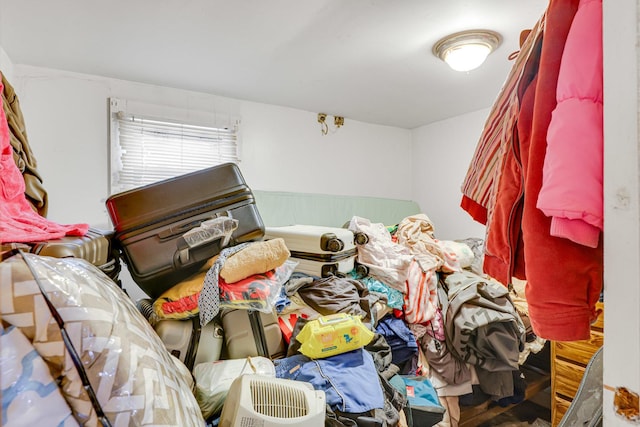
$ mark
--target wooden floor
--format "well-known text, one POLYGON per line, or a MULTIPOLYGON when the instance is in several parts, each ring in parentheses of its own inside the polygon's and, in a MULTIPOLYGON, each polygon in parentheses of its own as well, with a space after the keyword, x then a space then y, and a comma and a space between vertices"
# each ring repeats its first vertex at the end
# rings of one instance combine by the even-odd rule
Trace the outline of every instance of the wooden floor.
POLYGON ((527 388, 524 402, 506 407, 502 407, 489 400, 482 404, 471 407, 461 407, 461 416, 460 427, 482 427, 507 425, 519 426, 518 422, 527 422, 521 425, 531 424, 536 420, 547 421, 551 419, 551 408, 550 387, 551 380, 549 372, 533 367, 522 365, 521 370, 527 379, 527 388))
POLYGON ((478 427, 493 427, 497 426, 504 427, 524 427, 528 426, 537 427, 551 427, 551 412, 549 408, 544 407, 530 401, 526 401, 514 407, 510 410, 499 415, 490 420, 478 425, 478 427))
POLYGON ((527 387, 525 395, 526 400, 516 405, 504 408, 492 402, 488 402, 472 407, 461 407, 461 418, 460 427, 524 427, 528 426, 537 427, 551 427, 551 391, 550 358, 550 346, 546 344, 542 351, 536 354, 530 354, 525 364, 520 367, 524 376, 527 387))

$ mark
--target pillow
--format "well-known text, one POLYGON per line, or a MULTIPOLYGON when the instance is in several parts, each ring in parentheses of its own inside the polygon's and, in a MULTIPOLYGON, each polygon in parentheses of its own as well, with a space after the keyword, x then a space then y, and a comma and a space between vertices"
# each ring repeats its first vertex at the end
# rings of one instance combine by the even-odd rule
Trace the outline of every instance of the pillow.
POLYGON ((66 427, 79 426, 72 414, 71 410, 63 397, 46 364, 19 328, 12 326, 5 330, 0 327, 0 388, 2 399, 2 426, 9 427, 23 427, 51 425, 66 427))
POLYGON ((290 253, 283 238, 275 238, 270 240, 250 243, 249 245, 226 259, 219 273, 226 283, 234 283, 253 275, 270 271, 282 265, 289 257, 290 253))
POLYGON ((195 366, 193 372, 196 384, 196 398, 200 405, 202 412, 207 419, 221 412, 224 403, 233 380, 242 375, 249 374, 265 375, 275 377, 275 368, 273 362, 266 357, 256 356, 243 359, 236 359, 222 360, 205 363, 201 363, 195 366))
POLYGON ((472 264, 474 260, 474 254, 470 247, 465 243, 457 241, 445 240, 437 240, 445 255, 445 264, 449 266, 449 271, 459 271, 460 268, 469 268, 472 264))
MULTIPOLYGON (((75 348, 81 359, 89 380, 106 415, 113 425, 204 426, 204 421, 191 388, 187 369, 180 370, 158 336, 126 294, 98 268, 80 258, 54 258, 24 253, 23 257, 30 262, 54 305, 64 320, 66 329, 75 348)), ((61 339, 61 331, 51 315, 32 273, 20 255, 15 255, 0 263, 0 294, 1 298, 0 315, 3 321, 20 329, 46 362, 52 377, 61 379, 60 388, 76 420, 82 425, 97 425, 97 417, 76 370, 61 339)))

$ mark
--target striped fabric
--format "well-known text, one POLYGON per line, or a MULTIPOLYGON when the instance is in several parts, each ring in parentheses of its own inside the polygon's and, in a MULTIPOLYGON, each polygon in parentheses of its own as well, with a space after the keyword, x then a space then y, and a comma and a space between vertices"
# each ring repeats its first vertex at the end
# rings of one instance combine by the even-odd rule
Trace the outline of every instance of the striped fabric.
POLYGON ((406 292, 404 296, 405 307, 404 308, 405 320, 411 324, 428 322, 434 318, 436 314, 437 304, 437 293, 438 275, 435 269, 431 269, 423 270, 419 262, 414 259, 411 264, 408 274, 406 284, 406 292))
POLYGON ((546 12, 534 26, 524 42, 513 66, 497 98, 487 119, 476 149, 461 188, 463 195, 461 206, 466 211, 476 220, 483 223, 487 223, 487 214, 491 212, 494 201, 494 187, 497 187, 505 153, 509 145, 507 143, 511 140, 519 110, 517 89, 526 64, 533 50, 537 40, 542 36, 546 12))

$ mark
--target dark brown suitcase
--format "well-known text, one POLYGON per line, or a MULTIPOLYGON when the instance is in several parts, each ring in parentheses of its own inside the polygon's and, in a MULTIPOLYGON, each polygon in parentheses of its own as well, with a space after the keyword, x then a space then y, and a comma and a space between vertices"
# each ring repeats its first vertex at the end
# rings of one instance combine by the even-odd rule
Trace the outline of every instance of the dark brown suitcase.
POLYGON ((95 228, 90 228, 84 236, 67 236, 57 239, 25 244, 29 247, 29 252, 39 255, 59 258, 68 257, 72 257, 81 258, 96 266, 119 285, 120 261, 119 251, 113 244, 114 231, 110 230, 102 230, 95 228))
POLYGON ((237 165, 232 163, 219 165, 110 196, 105 203, 115 229, 115 239, 122 251, 123 258, 134 280, 142 290, 155 299, 165 291, 198 270, 206 261, 220 252, 224 247, 262 239, 264 232, 264 225, 257 209, 252 191, 246 183, 237 165), (217 238, 210 240, 205 226, 217 218, 233 220, 235 229, 228 239, 217 238))

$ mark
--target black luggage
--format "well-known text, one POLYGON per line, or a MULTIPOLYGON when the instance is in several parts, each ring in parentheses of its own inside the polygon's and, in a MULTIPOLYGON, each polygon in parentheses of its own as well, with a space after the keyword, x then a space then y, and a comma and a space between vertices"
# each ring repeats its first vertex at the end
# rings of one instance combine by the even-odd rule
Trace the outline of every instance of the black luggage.
POLYGON ((252 191, 246 183, 237 165, 230 163, 220 165, 176 177, 110 196, 105 203, 115 229, 115 238, 121 248, 123 256, 133 279, 150 297, 155 299, 163 292, 198 270, 209 259, 217 254, 226 246, 262 239, 264 232, 264 225, 257 209, 252 191))

